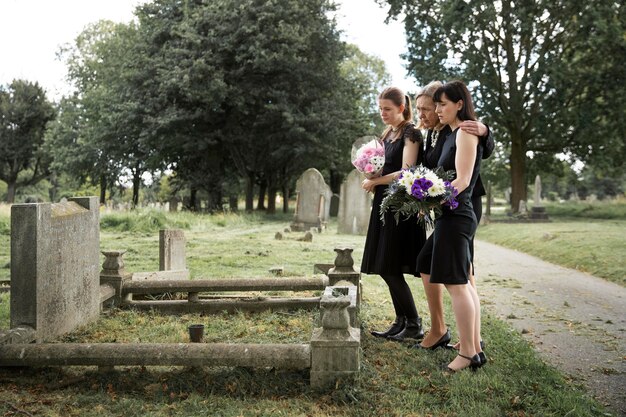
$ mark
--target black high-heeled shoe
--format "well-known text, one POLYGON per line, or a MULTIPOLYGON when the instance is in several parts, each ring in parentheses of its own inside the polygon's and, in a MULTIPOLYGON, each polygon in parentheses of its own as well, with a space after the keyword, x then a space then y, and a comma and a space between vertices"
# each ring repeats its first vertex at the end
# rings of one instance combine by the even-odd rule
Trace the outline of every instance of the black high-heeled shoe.
POLYGON ((477 354, 479 356, 480 360, 481 363, 479 367, 481 367, 485 365, 488 361, 488 360, 484 352, 482 351, 477 354))
POLYGON ((428 347, 424 346, 419 343, 412 346, 412 348, 426 350, 436 350, 437 348, 444 347, 449 343, 451 339, 451 335, 449 329, 447 329, 445 334, 434 344, 428 347))
POLYGON ((481 365, 481 360, 478 354, 475 355, 471 357, 463 355, 459 353, 458 356, 459 356, 470 361, 469 365, 466 367, 462 368, 458 370, 455 370, 449 367, 449 363, 448 365, 443 365, 445 366, 444 370, 447 372, 452 373, 456 372, 461 371, 468 368, 472 371, 476 371, 481 365))
POLYGON ((370 332, 373 336, 382 338, 386 338, 390 336, 393 336, 403 331, 405 327, 406 323, 406 318, 398 316, 392 324, 390 328, 383 332, 373 331, 370 332))

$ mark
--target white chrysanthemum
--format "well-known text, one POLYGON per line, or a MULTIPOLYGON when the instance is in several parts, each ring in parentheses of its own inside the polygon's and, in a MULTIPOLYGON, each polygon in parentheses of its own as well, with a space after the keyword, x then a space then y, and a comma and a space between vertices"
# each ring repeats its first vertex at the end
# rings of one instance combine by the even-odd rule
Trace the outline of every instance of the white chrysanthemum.
POLYGON ((440 179, 435 179, 437 180, 433 181, 433 186, 428 190, 428 194, 431 196, 435 196, 442 195, 446 192, 445 191, 444 181, 440 179))
POLYGON ((445 191, 444 181, 440 178, 433 172, 429 171, 423 176, 434 184, 432 186, 428 191, 428 195, 433 196, 437 196, 443 194, 445 191))
POLYGON ((411 192, 411 188, 415 180, 415 176, 414 175, 411 171, 406 170, 402 172, 402 178, 399 179, 399 183, 404 186, 408 194, 412 193, 411 192))
POLYGON ((383 167, 385 160, 385 158, 380 156, 375 156, 370 158, 370 163, 374 166, 376 171, 377 171, 383 167))

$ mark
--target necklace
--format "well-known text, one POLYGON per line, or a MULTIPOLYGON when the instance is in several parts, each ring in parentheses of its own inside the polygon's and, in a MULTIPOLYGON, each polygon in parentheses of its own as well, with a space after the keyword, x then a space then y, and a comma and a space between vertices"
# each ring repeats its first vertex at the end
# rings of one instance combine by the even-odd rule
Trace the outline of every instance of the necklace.
POLYGON ((399 126, 397 127, 392 127, 391 130, 393 132, 397 132, 399 130, 399 126))
POLYGON ((433 130, 433 132, 431 138, 431 145, 433 148, 435 147, 439 136, 440 130, 433 130))

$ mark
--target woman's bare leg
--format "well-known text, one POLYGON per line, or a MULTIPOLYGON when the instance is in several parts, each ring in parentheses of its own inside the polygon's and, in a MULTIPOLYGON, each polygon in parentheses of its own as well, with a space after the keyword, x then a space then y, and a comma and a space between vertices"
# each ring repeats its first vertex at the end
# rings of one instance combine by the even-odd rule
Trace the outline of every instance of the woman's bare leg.
MULTIPOLYGON (((475 302, 472 293, 471 285, 469 283, 460 285, 445 285, 450 294, 459 334, 460 344, 459 354, 469 357, 473 357, 477 352, 474 346, 475 324, 475 302)), ((469 366, 469 361, 458 355, 448 366, 451 370, 459 370, 469 366)))
POLYGON ((445 323, 443 308, 443 285, 430 283, 430 275, 425 274, 421 274, 422 282, 424 287, 424 291, 427 299, 431 322, 431 326, 430 330, 426 335, 424 339, 421 343, 422 346, 429 347, 437 343, 446 332, 447 330, 445 323))

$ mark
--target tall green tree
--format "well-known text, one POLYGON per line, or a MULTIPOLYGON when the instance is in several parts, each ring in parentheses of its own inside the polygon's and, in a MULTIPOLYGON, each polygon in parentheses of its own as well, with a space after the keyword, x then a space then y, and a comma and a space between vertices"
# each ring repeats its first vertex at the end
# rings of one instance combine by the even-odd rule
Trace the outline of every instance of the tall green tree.
POLYGON ((63 52, 68 66, 68 72, 78 91, 77 96, 80 111, 81 141, 71 142, 82 146, 84 158, 82 164, 92 162, 92 178, 99 178, 103 189, 112 177, 119 181, 123 176, 129 176, 132 182, 133 194, 132 201, 135 206, 138 202, 142 174, 152 168, 160 167, 160 160, 149 140, 153 135, 149 114, 152 96, 150 85, 153 79, 145 72, 151 70, 145 59, 136 24, 118 24, 106 21, 101 21, 87 27, 77 38, 75 44, 63 52))
POLYGON ((146 61, 144 77, 153 80, 150 90, 151 102, 149 112, 153 133, 150 143, 162 159, 163 163, 176 172, 175 182, 178 187, 187 186, 191 192, 191 208, 197 207, 196 197, 198 190, 204 190, 209 196, 213 208, 221 207, 223 179, 228 168, 228 153, 222 148, 223 140, 221 130, 224 126, 224 118, 221 106, 227 95, 227 86, 224 80, 224 71, 207 35, 207 29, 214 25, 217 4, 208 4, 198 1, 155 0, 138 8, 136 13, 139 19, 143 53, 146 61))
POLYGON ((13 204, 17 187, 33 185, 47 177, 49 173, 48 168, 50 160, 45 153, 41 151, 47 124, 55 117, 54 107, 47 99, 44 91, 37 83, 33 83, 23 80, 15 80, 6 86, 0 86, 0 180, 7 182, 7 202, 13 204))
POLYGON ((254 186, 261 183, 269 195, 269 212, 274 210, 273 203, 276 192, 282 190, 285 195, 295 179, 307 166, 328 167, 338 144, 349 140, 348 136, 338 134, 339 127, 343 128, 354 120, 355 113, 345 111, 348 96, 353 110, 356 99, 345 90, 340 66, 346 52, 334 23, 328 16, 334 6, 327 0, 303 2, 292 0, 226 0, 219 2, 157 0, 138 9, 140 25, 146 40, 152 68, 157 68, 159 102, 153 114, 158 133, 162 149, 176 171, 178 179, 184 178, 194 187, 201 187, 203 182, 208 193, 219 196, 221 191, 233 185, 233 178, 243 178, 246 184, 246 209, 252 210, 254 186))
POLYGON ((434 79, 461 78, 474 86, 475 97, 480 110, 497 130, 499 139, 510 143, 511 202, 513 210, 517 211, 519 200, 527 200, 527 156, 529 152, 569 153, 582 160, 616 146, 623 154, 623 141, 619 134, 626 126, 624 93, 606 87, 612 84, 621 85, 626 81, 623 59, 626 44, 624 19, 625 7, 622 3, 608 0, 590 2, 582 0, 511 0, 496 2, 485 0, 389 0, 391 17, 404 13, 408 45, 409 70, 422 84, 434 79))

